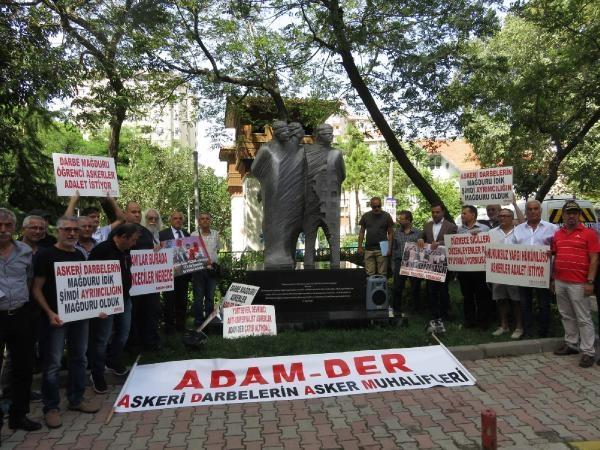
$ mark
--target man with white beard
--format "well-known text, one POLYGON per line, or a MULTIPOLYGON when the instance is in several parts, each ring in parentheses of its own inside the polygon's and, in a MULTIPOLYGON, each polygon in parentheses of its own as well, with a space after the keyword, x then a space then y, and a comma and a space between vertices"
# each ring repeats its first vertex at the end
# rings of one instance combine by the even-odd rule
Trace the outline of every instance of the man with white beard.
POLYGON ((159 236, 159 232, 163 227, 163 223, 160 214, 156 209, 150 208, 145 211, 142 220, 142 225, 146 228, 152 233, 154 238, 154 242, 157 243, 160 241, 159 236))

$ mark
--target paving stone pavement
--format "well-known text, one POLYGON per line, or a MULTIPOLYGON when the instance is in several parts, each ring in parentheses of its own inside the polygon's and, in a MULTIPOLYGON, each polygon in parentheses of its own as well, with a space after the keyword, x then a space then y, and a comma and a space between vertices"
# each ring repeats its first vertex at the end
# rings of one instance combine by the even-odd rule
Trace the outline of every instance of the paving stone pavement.
MULTIPOLYGON (((480 387, 436 388, 314 399, 175 409, 124 414, 115 414, 108 426, 104 423, 119 390, 116 385, 103 399, 103 409, 93 416, 69 411, 64 413, 64 427, 53 430, 43 429, 36 433, 14 432, 3 427, 1 449, 108 449, 112 450, 161 449, 337 449, 431 449, 474 449, 480 446, 480 412, 487 407, 497 412, 498 448, 559 450, 568 448, 566 442, 596 440, 600 439, 600 366, 587 369, 578 368, 578 356, 557 357, 547 352, 529 355, 471 361, 464 364, 478 380, 480 387)), ((30 418, 41 420, 41 404, 34 404, 30 418)))

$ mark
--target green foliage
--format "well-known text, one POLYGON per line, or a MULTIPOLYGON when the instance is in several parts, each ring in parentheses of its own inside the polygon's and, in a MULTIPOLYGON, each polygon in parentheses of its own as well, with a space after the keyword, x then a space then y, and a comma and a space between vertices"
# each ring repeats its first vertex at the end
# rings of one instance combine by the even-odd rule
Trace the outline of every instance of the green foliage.
POLYGON ((560 163, 570 152, 582 153, 590 133, 596 134, 600 115, 600 47, 597 40, 600 22, 597 4, 581 0, 564 1, 534 0, 516 8, 507 16, 503 28, 490 39, 474 41, 464 49, 462 68, 442 102, 449 108, 460 113, 460 126, 465 136, 474 146, 475 153, 485 166, 502 164, 515 166, 515 185, 518 193, 527 197, 537 191, 542 198, 556 179, 560 163))
MULTIPOLYGON (((193 159, 192 151, 186 148, 162 148, 154 145, 145 139, 135 135, 130 139, 124 139, 122 150, 123 165, 119 174, 122 202, 133 200, 139 202, 143 208, 156 208, 161 214, 165 221, 173 210, 178 210, 187 215, 188 206, 193 215, 194 206, 193 159)), ((200 166, 199 170, 200 190, 200 210, 210 213, 213 219, 213 226, 218 230, 226 244, 230 241, 231 223, 230 201, 225 180, 216 176, 213 169, 200 166)))
MULTIPOLYGON (((341 104, 339 101, 323 100, 315 98, 286 98, 284 99, 288 112, 288 120, 300 122, 306 129, 311 130, 331 116, 340 113, 341 104)), ((240 125, 244 125, 248 124, 258 128, 262 128, 266 125, 270 125, 277 117, 277 110, 271 98, 265 97, 245 97, 240 99, 232 98, 229 99, 229 106, 234 110, 240 125)))

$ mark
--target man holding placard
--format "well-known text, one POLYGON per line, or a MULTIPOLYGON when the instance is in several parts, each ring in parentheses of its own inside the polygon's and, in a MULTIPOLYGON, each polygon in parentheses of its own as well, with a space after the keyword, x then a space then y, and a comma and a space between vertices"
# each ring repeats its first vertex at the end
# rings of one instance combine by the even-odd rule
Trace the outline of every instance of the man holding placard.
POLYGON ((129 290, 132 284, 130 271, 131 263, 129 251, 136 243, 140 233, 138 227, 133 224, 121 224, 112 231, 108 240, 101 243, 92 250, 89 260, 116 260, 120 262, 124 309, 122 313, 109 316, 105 318, 95 318, 90 320, 89 353, 92 385, 95 392, 100 394, 107 393, 107 386, 104 377, 105 365, 112 371, 120 375, 124 375, 128 372, 122 361, 122 353, 128 338, 131 324, 131 300, 129 296, 129 290), (115 330, 109 346, 108 345, 113 329, 113 323, 115 323, 115 330))
POLYGON ((582 352, 579 366, 586 368, 593 366, 595 353, 595 330, 591 315, 591 304, 590 297, 593 291, 598 264, 598 252, 600 252, 600 244, 595 231, 584 226, 580 221, 581 209, 576 201, 567 201, 562 208, 564 220, 564 226, 555 233, 552 245, 552 251, 555 256, 553 278, 553 286, 556 294, 558 306, 565 332, 565 343, 553 353, 559 355, 567 355, 582 352))
MULTIPOLYGON (((465 322, 465 327, 471 328, 478 326, 485 330, 489 327, 493 314, 493 306, 489 290, 486 283, 485 271, 466 271, 457 273, 464 302, 463 307, 465 322)), ((489 231, 489 227, 481 223, 477 223, 477 208, 471 205, 463 205, 461 215, 462 224, 458 229, 457 234, 476 234, 489 231)))
MULTIPOLYGON (((512 240, 512 244, 529 245, 550 245, 554 235, 558 228, 557 226, 541 219, 541 203, 536 200, 531 200, 526 203, 526 222, 520 224, 515 227, 512 240)), ((539 304, 539 333, 540 337, 546 337, 548 333, 549 322, 550 318, 550 304, 552 295, 548 289, 544 288, 539 288, 519 287, 520 299, 523 321, 524 331, 523 338, 529 338, 533 337, 533 297, 536 293, 539 304)))
POLYGON ((96 413, 101 408, 84 398, 85 385, 86 355, 88 340, 89 320, 80 320, 64 323, 58 315, 55 262, 85 261, 84 255, 75 248, 79 234, 79 225, 76 217, 62 217, 57 221, 58 241, 54 246, 40 251, 35 261, 32 294, 42 309, 43 313, 41 342, 42 346, 43 366, 42 392, 44 407, 43 407, 45 422, 49 428, 57 428, 63 425, 59 409, 60 402, 59 389, 59 373, 66 339, 68 351, 68 367, 69 373, 67 389, 67 395, 69 402, 69 409, 89 413, 96 413))
MULTIPOLYGON (((441 333, 446 331, 442 320, 448 319, 450 306, 448 287, 448 278, 446 277, 445 281, 439 282, 431 280, 427 280, 427 288, 430 312, 432 319, 427 330, 441 333)), ((444 236, 448 234, 455 234, 457 230, 457 225, 444 218, 446 210, 442 204, 431 204, 431 214, 432 220, 425 224, 421 239, 418 240, 418 245, 422 249, 425 244, 430 244, 433 251, 436 247, 444 245, 444 236)))

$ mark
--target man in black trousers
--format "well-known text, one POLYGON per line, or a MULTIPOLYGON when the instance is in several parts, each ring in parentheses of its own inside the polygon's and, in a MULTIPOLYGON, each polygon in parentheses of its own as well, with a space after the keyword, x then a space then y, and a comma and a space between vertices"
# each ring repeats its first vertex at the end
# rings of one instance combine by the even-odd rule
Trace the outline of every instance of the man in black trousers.
MULTIPOLYGON (((163 292, 164 300, 164 310, 165 332, 172 335, 175 331, 180 332, 185 331, 185 321, 187 312, 188 298, 188 290, 190 279, 190 275, 180 275, 174 279, 174 291, 163 292)), ((159 238, 161 242, 176 239, 180 239, 190 236, 188 232, 183 229, 184 216, 180 211, 175 211, 171 213, 169 220, 170 227, 160 231, 159 238)))

